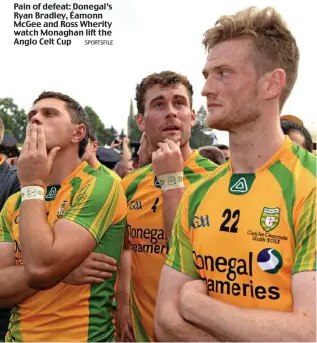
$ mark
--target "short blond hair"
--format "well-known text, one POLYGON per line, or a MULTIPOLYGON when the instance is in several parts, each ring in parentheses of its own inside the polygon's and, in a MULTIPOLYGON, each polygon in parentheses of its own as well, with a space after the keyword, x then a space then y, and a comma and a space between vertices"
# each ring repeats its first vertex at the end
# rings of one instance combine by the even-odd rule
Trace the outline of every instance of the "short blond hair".
POLYGON ((0 143, 2 142, 4 134, 4 125, 2 120, 0 117, 0 143))
POLYGON ((279 13, 273 7, 267 7, 262 10, 255 7, 251 7, 230 15, 222 16, 216 21, 215 26, 205 32, 203 42, 208 52, 217 44, 228 40, 240 38, 248 38, 253 42, 254 48, 253 54, 255 57, 255 63, 257 72, 262 74, 268 71, 280 68, 284 70, 286 74, 286 84, 280 98, 280 108, 282 108, 291 92, 296 81, 298 72, 299 56, 299 50, 295 39, 279 13))

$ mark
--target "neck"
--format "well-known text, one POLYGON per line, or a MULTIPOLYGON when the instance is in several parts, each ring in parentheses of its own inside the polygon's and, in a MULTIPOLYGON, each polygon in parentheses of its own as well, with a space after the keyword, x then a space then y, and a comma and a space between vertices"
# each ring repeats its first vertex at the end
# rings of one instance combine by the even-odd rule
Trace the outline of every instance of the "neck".
POLYGON ((94 153, 88 161, 87 159, 88 164, 93 168, 96 169, 98 165, 99 162, 95 154, 94 153))
POLYGON ((229 133, 230 157, 233 173, 255 173, 257 169, 266 163, 278 150, 284 142, 285 138, 280 126, 280 120, 279 116, 269 118, 262 115, 257 121, 247 126, 241 127, 233 133, 229 133))
POLYGON ((188 160, 188 158, 192 155, 193 151, 190 147, 189 144, 189 142, 187 142, 186 145, 180 147, 183 159, 184 162, 188 160))
POLYGON ((73 149, 67 149, 59 151, 54 161, 49 177, 47 181, 47 186, 61 184, 81 163, 80 159, 76 150, 76 155, 73 149))

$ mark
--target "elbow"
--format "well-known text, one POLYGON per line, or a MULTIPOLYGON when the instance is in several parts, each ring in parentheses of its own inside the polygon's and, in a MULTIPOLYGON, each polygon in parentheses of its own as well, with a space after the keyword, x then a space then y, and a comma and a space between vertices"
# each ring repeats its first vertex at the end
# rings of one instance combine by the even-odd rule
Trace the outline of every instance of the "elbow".
POLYGON ((56 285, 57 281, 55 280, 54 279, 52 274, 49 269, 50 268, 29 265, 29 266, 24 265, 25 271, 25 276, 26 282, 29 287, 34 289, 43 290, 48 289, 56 285))
POLYGON ((173 337, 169 334, 171 331, 171 326, 170 328, 171 321, 170 321, 168 316, 163 315, 158 311, 157 310, 154 320, 154 327, 156 336, 158 341, 164 342, 169 341, 173 341, 173 337))

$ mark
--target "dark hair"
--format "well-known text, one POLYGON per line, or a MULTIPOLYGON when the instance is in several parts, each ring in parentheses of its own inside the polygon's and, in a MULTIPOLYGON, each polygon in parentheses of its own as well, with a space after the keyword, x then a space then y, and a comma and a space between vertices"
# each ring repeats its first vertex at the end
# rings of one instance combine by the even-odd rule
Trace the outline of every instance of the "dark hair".
POLYGON ((188 79, 184 76, 180 74, 170 71, 165 71, 158 73, 154 73, 148 76, 141 81, 141 83, 136 86, 136 94, 135 99, 137 103, 137 107, 138 113, 143 114, 145 110, 145 106, 144 101, 147 90, 156 85, 160 85, 162 87, 174 87, 180 84, 184 85, 187 89, 190 102, 190 106, 192 109, 192 104, 193 88, 188 79))
POLYGON ((225 163, 225 159, 224 155, 220 149, 216 147, 212 146, 205 146, 198 149, 200 155, 208 159, 218 165, 225 163))
POLYGON ((282 130, 285 135, 289 135, 292 131, 298 131, 304 138, 305 144, 305 148, 310 152, 314 151, 313 150, 313 143, 312 138, 308 130, 302 125, 293 121, 287 120, 281 120, 281 126, 282 130))
POLYGON ((20 152, 16 144, 9 144, 4 142, 0 144, 0 154, 4 154, 5 155, 9 158, 19 157, 20 156, 20 152))
POLYGON ((86 134, 79 144, 79 149, 78 153, 80 158, 84 155, 87 144, 88 143, 89 127, 88 128, 89 119, 83 107, 75 100, 67 95, 57 92, 45 91, 40 94, 36 100, 34 100, 33 105, 34 105, 41 100, 45 99, 52 98, 64 101, 66 103, 66 107, 69 114, 72 122, 76 124, 84 124, 86 127, 86 134))
POLYGON ((223 144, 217 144, 213 145, 213 146, 221 150, 229 150, 229 147, 227 145, 223 144))

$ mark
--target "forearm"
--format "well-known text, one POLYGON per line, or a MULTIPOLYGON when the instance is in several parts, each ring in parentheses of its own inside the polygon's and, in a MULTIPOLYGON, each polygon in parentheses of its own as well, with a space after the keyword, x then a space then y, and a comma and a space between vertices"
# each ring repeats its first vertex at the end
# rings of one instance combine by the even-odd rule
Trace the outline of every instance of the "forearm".
POLYGON ((190 323, 185 321, 180 315, 178 309, 171 308, 164 314, 165 318, 162 322, 160 319, 160 315, 157 316, 155 322, 155 330, 158 340, 164 342, 172 341, 179 342, 185 341, 190 342, 218 342, 218 340, 212 335, 194 325, 190 323))
POLYGON ((306 313, 298 313, 268 310, 241 308, 223 302, 202 294, 195 294, 195 301, 190 300, 186 301, 186 306, 181 306, 181 314, 186 320, 217 337, 223 337, 227 341, 251 341, 273 342, 282 341, 316 341, 316 334, 315 330, 316 324, 313 320, 304 315, 306 313))
POLYGON ((50 265, 53 259, 53 250, 52 248, 54 240, 53 232, 47 221, 47 217, 45 207, 45 202, 41 200, 28 200, 21 203, 20 212, 20 218, 19 227, 21 244, 23 247, 23 252, 24 264, 29 268, 36 267, 41 268, 50 265))
POLYGON ((117 302, 118 310, 126 306, 129 306, 130 287, 131 273, 131 251, 126 249, 123 249, 118 273, 117 282, 117 302))
POLYGON ((185 189, 183 188, 178 188, 176 189, 172 189, 167 191, 163 191, 163 208, 164 226, 168 241, 171 238, 173 225, 176 214, 180 201, 185 189))
POLYGON ((131 153, 127 144, 125 143, 123 143, 123 153, 122 160, 125 168, 128 169, 128 165, 132 155, 131 154, 131 153))
POLYGON ((26 282, 24 268, 23 266, 15 266, 11 267, 0 269, 0 308, 10 308, 15 306, 21 303, 33 295, 38 291, 29 287, 26 282))

